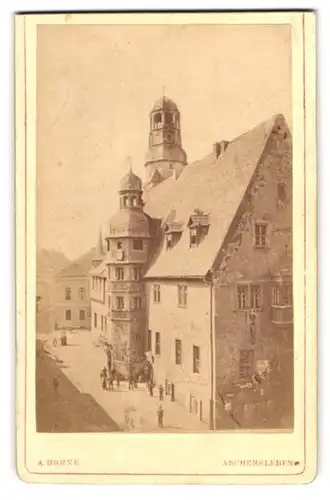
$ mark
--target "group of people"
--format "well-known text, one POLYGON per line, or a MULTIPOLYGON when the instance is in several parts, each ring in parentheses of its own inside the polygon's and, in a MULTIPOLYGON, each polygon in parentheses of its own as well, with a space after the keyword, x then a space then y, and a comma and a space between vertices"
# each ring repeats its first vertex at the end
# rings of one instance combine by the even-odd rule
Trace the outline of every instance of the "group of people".
MULTIPOLYGON (((114 381, 118 390, 120 387, 120 373, 116 369, 108 367, 108 369, 105 365, 101 371, 100 376, 101 386, 104 391, 114 391, 114 381)), ((134 373, 135 372, 130 372, 128 379, 128 389, 133 390, 138 387, 138 383, 141 382, 141 377, 134 373)), ((164 411, 162 403, 160 403, 157 412, 158 423, 159 427, 164 427, 164 411)), ((146 380, 146 386, 149 392, 150 396, 154 395, 155 384, 151 377, 146 380)), ((162 401, 164 400, 164 388, 161 384, 158 389, 159 400, 162 401)))
POLYGON ((101 371, 100 376, 101 386, 103 390, 108 391, 114 390, 114 381, 116 381, 116 385, 118 390, 120 387, 120 376, 119 372, 114 369, 110 370, 109 370, 104 365, 104 367, 101 371))

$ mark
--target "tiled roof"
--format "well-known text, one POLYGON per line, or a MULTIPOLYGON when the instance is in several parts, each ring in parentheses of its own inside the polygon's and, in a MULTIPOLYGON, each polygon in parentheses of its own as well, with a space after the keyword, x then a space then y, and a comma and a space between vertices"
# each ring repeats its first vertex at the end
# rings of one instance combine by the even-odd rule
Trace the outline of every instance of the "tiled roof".
POLYGON ((90 270, 92 266, 92 261, 95 254, 95 248, 93 248, 84 254, 68 266, 64 268, 58 273, 56 277, 58 278, 62 276, 78 276, 87 275, 90 270))
POLYGON ((170 178, 145 193, 145 202, 144 211, 154 218, 161 219, 163 228, 170 221, 183 222, 183 230, 181 238, 173 248, 167 251, 164 243, 158 257, 154 260, 146 274, 146 278, 169 277, 203 277, 213 264, 247 189, 264 150, 268 139, 277 121, 284 118, 280 115, 276 115, 248 132, 238 137, 229 143, 225 151, 217 159, 214 153, 207 156, 202 160, 186 166, 178 179, 170 178), (209 230, 203 241, 196 248, 189 248, 189 242, 190 232, 187 223, 196 210, 208 214, 209 230))
POLYGON ((104 258, 104 260, 96 267, 94 267, 89 270, 89 274, 95 276, 99 276, 106 277, 107 275, 107 269, 106 258, 104 258))

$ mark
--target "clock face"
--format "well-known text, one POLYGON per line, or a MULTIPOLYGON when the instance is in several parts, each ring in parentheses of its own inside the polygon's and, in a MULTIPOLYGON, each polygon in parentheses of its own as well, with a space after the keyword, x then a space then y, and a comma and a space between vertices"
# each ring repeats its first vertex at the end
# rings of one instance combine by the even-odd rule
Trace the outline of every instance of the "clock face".
POLYGON ((162 141, 162 136, 161 132, 155 132, 153 135, 153 144, 160 144, 162 141))

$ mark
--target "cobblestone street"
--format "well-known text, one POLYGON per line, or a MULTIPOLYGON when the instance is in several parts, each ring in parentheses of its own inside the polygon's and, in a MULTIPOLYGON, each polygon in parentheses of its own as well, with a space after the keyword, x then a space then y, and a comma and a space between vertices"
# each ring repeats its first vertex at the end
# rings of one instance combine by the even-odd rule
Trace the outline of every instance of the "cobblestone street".
POLYGON ((47 372, 41 368, 45 361, 45 355, 37 358, 37 394, 38 405, 42 405, 42 411, 39 411, 38 430, 48 432, 52 431, 63 432, 67 429, 71 432, 91 432, 95 431, 104 432, 114 431, 141 432, 179 432, 204 431, 208 429, 207 425, 191 414, 177 403, 166 399, 162 402, 164 411, 164 428, 159 428, 157 418, 157 411, 159 404, 158 391, 154 390, 154 397, 150 396, 144 383, 136 389, 129 391, 127 382, 121 382, 120 388, 113 391, 104 391, 100 385, 100 372, 105 363, 105 355, 102 348, 87 330, 69 334, 67 346, 53 345, 54 335, 39 335, 38 340, 50 354, 47 358, 47 372), (60 375, 57 402, 53 390, 53 378, 58 371, 60 375))

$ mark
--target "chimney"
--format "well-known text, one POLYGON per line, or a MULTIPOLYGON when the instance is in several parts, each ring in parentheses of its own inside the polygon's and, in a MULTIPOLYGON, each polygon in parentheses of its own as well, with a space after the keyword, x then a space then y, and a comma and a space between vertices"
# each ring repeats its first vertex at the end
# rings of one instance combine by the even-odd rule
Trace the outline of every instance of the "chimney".
POLYGON ((216 158, 217 158, 222 155, 225 151, 229 143, 229 141, 220 141, 222 142, 217 142, 213 144, 213 151, 214 153, 216 158))

